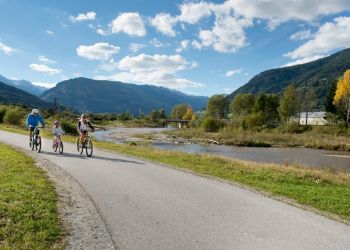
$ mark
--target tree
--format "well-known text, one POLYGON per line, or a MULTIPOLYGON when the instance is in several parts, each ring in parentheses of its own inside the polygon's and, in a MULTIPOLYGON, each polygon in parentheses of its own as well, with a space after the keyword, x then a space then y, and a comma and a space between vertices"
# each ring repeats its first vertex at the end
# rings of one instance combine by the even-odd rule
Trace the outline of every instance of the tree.
POLYGON ((171 116, 173 119, 183 119, 183 116, 186 114, 187 110, 190 106, 187 104, 182 103, 184 104, 179 104, 173 107, 172 111, 171 116))
POLYGON ((158 122, 162 119, 165 119, 166 118, 166 114, 164 109, 159 109, 161 110, 152 110, 149 115, 149 119, 154 122, 158 122))
POLYGON ((344 73, 343 78, 338 81, 337 86, 336 92, 334 98, 334 104, 337 106, 346 113, 346 120, 347 124, 349 123, 350 115, 350 69, 344 73))
POLYGON ((280 105, 278 108, 278 111, 281 118, 286 123, 289 119, 297 114, 298 108, 297 97, 296 88, 294 84, 291 84, 285 89, 281 98, 280 105))
POLYGON ((186 112, 183 116, 182 119, 187 120, 191 120, 193 115, 194 115, 192 108, 193 107, 188 107, 186 112))
POLYGON ((233 100, 231 104, 231 108, 234 115, 245 116, 252 113, 253 108, 255 103, 255 97, 254 95, 249 93, 250 94, 238 94, 233 100))
POLYGON ((311 88, 307 90, 302 100, 302 106, 303 108, 306 113, 306 119, 305 124, 308 125, 308 118, 309 112, 311 112, 317 105, 317 97, 314 89, 311 88))
POLYGON ((263 123, 269 126, 273 126, 278 122, 279 118, 278 108, 279 106, 279 99, 277 95, 275 94, 268 94, 260 93, 256 99, 253 109, 253 113, 261 113, 263 123))
POLYGON ((229 103, 226 95, 215 95, 211 97, 210 97, 207 104, 206 110, 206 114, 210 117, 216 119, 223 119, 227 117, 229 107, 229 103))
POLYGON ((334 80, 330 86, 327 92, 327 94, 325 99, 324 106, 327 112, 335 114, 337 111, 336 106, 334 104, 334 97, 336 92, 337 86, 337 81, 334 80))

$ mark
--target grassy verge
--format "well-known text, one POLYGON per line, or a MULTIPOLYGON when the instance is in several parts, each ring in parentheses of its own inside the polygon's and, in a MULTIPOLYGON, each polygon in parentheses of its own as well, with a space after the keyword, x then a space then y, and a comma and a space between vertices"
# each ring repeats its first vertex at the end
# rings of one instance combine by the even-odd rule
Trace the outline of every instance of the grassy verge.
POLYGON ((62 227, 56 207, 56 195, 52 183, 47 180, 44 172, 35 166, 33 160, 22 153, 16 151, 10 147, 0 143, 0 241, 0 249, 63 249, 62 236, 62 227))
POLYGON ((293 147, 300 146, 309 148, 322 149, 346 151, 350 151, 350 137, 345 135, 338 135, 327 130, 327 128, 314 128, 310 130, 299 134, 297 133, 289 133, 281 131, 277 129, 268 129, 261 131, 252 131, 240 129, 234 129, 227 128, 217 133, 207 133, 200 129, 188 129, 174 130, 163 132, 169 135, 191 139, 200 142, 205 142, 209 139, 216 140, 225 145, 246 146, 261 146, 265 147, 274 146, 280 146, 293 147))
MULTIPOLYGON (((350 221, 350 174, 348 173, 333 171, 308 169, 299 167, 288 166, 272 164, 262 164, 235 160, 228 158, 217 156, 195 154, 191 154, 180 152, 164 151, 145 146, 138 146, 124 145, 102 142, 95 142, 95 146, 117 152, 172 166, 177 168, 189 170, 199 174, 213 176, 224 180, 237 182, 266 192, 272 195, 284 197, 292 199, 301 204, 309 206, 328 213, 336 215, 345 220, 350 221)), ((75 141, 74 137, 64 137, 68 141, 75 141)))

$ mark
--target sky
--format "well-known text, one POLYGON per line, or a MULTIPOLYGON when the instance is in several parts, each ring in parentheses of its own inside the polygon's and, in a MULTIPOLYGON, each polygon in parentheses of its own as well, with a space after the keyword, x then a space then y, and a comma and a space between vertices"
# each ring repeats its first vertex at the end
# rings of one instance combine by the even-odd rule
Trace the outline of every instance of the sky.
POLYGON ((178 90, 189 94, 210 96, 214 94, 228 94, 244 84, 257 74, 267 69, 283 67, 307 62, 321 58, 350 46, 350 0, 239 0, 211 1, 183 0, 179 1, 161 0, 88 0, 0 0, 0 74, 12 79, 25 79, 42 86, 52 87, 59 82, 71 78, 84 77, 140 84, 151 84, 178 90))

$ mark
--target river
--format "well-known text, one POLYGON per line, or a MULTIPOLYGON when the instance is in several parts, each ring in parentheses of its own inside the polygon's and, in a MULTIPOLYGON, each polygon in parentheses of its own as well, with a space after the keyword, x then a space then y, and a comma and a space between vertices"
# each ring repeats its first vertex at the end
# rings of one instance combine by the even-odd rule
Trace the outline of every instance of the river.
POLYGON ((164 150, 172 150, 181 151, 189 153, 199 153, 217 155, 221 155, 235 159, 246 160, 264 163, 273 163, 293 165, 299 165, 314 168, 327 168, 350 171, 350 152, 333 151, 302 148, 273 148, 251 147, 242 147, 219 145, 196 144, 184 143, 175 143, 166 139, 166 136, 160 133, 166 130, 166 128, 115 128, 108 131, 98 131, 94 133, 95 139, 117 143, 124 143, 128 141, 139 141, 143 139, 132 136, 136 134, 146 134, 157 135, 159 140, 151 141, 150 144, 153 147, 164 150))

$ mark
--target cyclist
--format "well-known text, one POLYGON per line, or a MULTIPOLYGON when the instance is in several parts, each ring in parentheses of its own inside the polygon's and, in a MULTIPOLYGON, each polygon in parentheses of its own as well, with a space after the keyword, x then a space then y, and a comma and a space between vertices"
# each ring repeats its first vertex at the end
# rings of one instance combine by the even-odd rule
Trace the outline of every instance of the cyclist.
POLYGON ((26 122, 26 126, 30 128, 30 141, 32 141, 32 134, 36 126, 37 127, 40 121, 42 127, 45 127, 45 123, 43 118, 42 117, 39 113, 38 109, 33 109, 31 113, 27 116, 26 122))
POLYGON ((65 134, 65 133, 62 128, 61 129, 60 123, 57 119, 54 123, 54 127, 53 128, 52 133, 55 137, 53 143, 53 148, 56 144, 57 145, 58 138, 65 134))
POLYGON ((88 131, 87 130, 89 126, 94 132, 94 128, 88 120, 86 115, 84 114, 82 114, 77 126, 78 131, 80 135, 80 146, 82 145, 86 137, 88 131))

